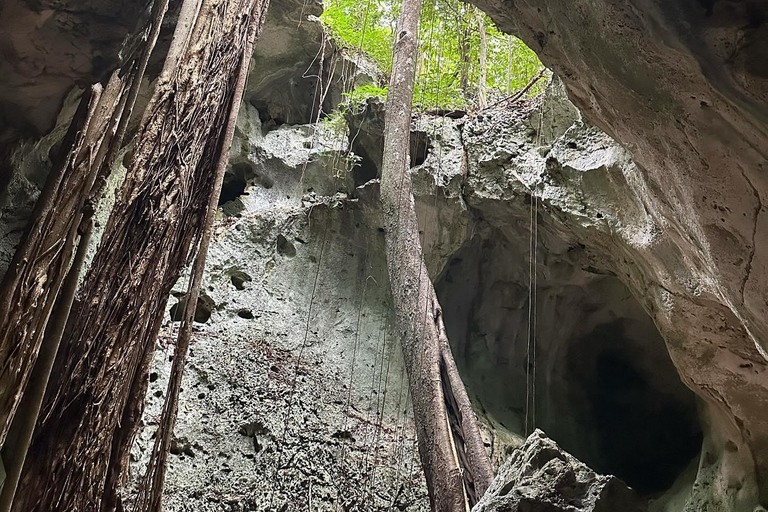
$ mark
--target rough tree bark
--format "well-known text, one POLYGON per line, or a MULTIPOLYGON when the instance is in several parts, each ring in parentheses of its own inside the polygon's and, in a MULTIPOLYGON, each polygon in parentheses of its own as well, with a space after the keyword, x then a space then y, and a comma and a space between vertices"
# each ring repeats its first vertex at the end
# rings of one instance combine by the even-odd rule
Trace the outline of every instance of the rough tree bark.
POLYGON ((90 511, 113 510, 120 505, 111 486, 117 485, 119 479, 107 478, 109 466, 122 466, 145 397, 136 395, 136 382, 147 382, 146 362, 152 351, 170 290, 189 261, 189 249, 198 241, 214 181, 211 169, 218 153, 250 21, 251 0, 203 0, 188 41, 172 73, 158 83, 137 139, 127 177, 69 320, 56 361, 45 404, 24 469, 14 508, 16 512, 90 511))
POLYGON ((54 360, 73 301, 93 226, 93 214, 120 149, 149 59, 160 31, 169 0, 153 1, 149 18, 129 38, 145 40, 141 53, 125 56, 124 75, 119 68, 112 75, 104 91, 98 83, 82 95, 80 108, 74 117, 68 134, 62 142, 61 154, 47 184, 31 227, 15 256, 16 265, 12 274, 7 275, 2 289, 4 297, 13 297, 16 303, 2 318, 2 325, 15 327, 6 331, 1 346, 10 341, 17 344, 5 362, 6 367, 18 366, 17 381, 2 387, 3 397, 13 396, 15 401, 3 408, 3 432, 8 432, 2 452, 8 476, 0 497, 0 512, 10 510, 54 360), (58 243, 62 246, 50 259, 40 255, 40 251, 51 243, 58 243), (17 306, 36 302, 39 306, 30 310, 17 306), (76 246, 77 252, 71 266, 68 262, 76 246), (13 415, 13 407, 18 403, 18 414, 13 415), (56 240, 66 229, 68 236, 56 240), (37 277, 37 283, 30 282, 30 277, 37 277), (41 359, 35 363, 39 352, 41 359))
POLYGON ((388 270, 403 354, 409 379, 421 461, 426 478, 433 510, 440 512, 468 511, 486 490, 493 476, 474 413, 452 358, 442 322, 442 313, 424 262, 411 186, 408 153, 415 68, 418 18, 421 0, 404 0, 395 44, 393 68, 386 107, 381 192, 388 270))
POLYGON ((86 112, 84 104, 73 119, 45 188, 36 205, 32 223, 17 251, 0 287, 0 419, 0 444, 7 450, 5 440, 35 362, 50 314, 61 284, 66 276, 75 247, 87 228, 122 142, 149 58, 160 31, 168 0, 154 1, 150 17, 137 31, 134 38, 146 40, 140 55, 125 57, 124 75, 119 69, 114 72, 102 94, 100 85, 95 86, 99 91, 84 94, 81 104, 94 101, 93 110, 86 112))
POLYGON ((178 403, 184 368, 186 363, 197 301, 200 293, 208 249, 212 236, 218 201, 222 186, 247 77, 255 40, 264 20, 261 14, 267 3, 262 9, 258 0, 252 0, 251 15, 251 25, 247 34, 247 42, 243 50, 237 79, 230 104, 230 109, 222 143, 216 156, 215 179, 204 222, 203 231, 194 263, 186 297, 186 303, 174 353, 174 359, 165 396, 166 400, 158 429, 155 435, 155 442, 146 473, 144 484, 140 489, 134 512, 161 512, 162 494, 167 466, 167 461, 178 411, 178 403))
POLYGON ((78 237, 79 219, 98 167, 94 162, 104 141, 104 129, 109 117, 108 102, 114 104, 115 94, 102 94, 102 87, 98 84, 86 93, 65 137, 58 160, 35 207, 32 223, 14 256, 0 288, 0 444, 5 445, 5 440, 33 367, 54 302, 69 266, 78 237))

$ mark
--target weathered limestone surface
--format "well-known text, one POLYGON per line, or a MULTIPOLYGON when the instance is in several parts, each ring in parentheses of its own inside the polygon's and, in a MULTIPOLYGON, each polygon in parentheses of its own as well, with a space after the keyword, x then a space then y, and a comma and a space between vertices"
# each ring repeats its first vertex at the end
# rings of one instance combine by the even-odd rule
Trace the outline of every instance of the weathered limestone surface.
MULTIPOLYGON (((426 511, 429 504, 416 453, 412 419, 395 332, 387 320, 390 311, 383 234, 375 230, 377 212, 350 197, 357 193, 342 154, 347 144, 347 131, 328 131, 313 125, 284 125, 264 133, 255 107, 245 102, 241 110, 228 178, 231 187, 242 179, 244 188, 238 197, 224 204, 204 277, 204 299, 198 303, 199 316, 186 369, 163 509, 170 512, 387 510, 426 511)), ((144 424, 133 451, 135 477, 141 475, 151 447, 171 363, 174 336, 178 325, 168 313, 153 365, 144 424)), ((186 285, 181 281, 173 294, 182 299, 186 285)))
MULTIPOLYGON (((600 473, 614 473, 652 498, 653 512, 755 511, 768 490, 768 230, 766 226, 768 128, 765 4, 757 1, 633 0, 626 2, 476 0, 504 28, 522 36, 557 73, 586 120, 554 88, 545 101, 460 119, 423 118, 414 121, 414 183, 428 264, 447 314, 446 321, 460 367, 487 425, 489 448, 498 462, 522 442, 527 358, 525 351, 530 301, 529 244, 536 226, 536 422, 570 452, 600 473)), ((275 3, 254 66, 223 198, 223 216, 206 278, 209 321, 200 327, 185 384, 167 502, 170 510, 274 510, 259 498, 270 491, 281 504, 290 496, 332 508, 350 487, 353 501, 386 510, 394 500, 405 509, 418 510, 425 502, 403 411, 407 408, 393 334, 385 325, 387 293, 374 185, 356 188, 375 176, 380 149, 375 108, 354 143, 363 163, 350 171, 343 162, 347 136, 304 124, 314 116, 315 80, 319 61, 336 78, 323 106, 327 110, 338 103, 344 66, 330 53, 320 60, 318 25, 301 18, 302 3, 275 3), (363 470, 352 480, 340 470, 347 457, 363 470), (373 462, 365 458, 376 438, 375 417, 384 420, 373 462), (388 398, 380 396, 381 375, 390 375, 388 398), (293 470, 281 473, 274 469, 295 455, 293 470), (277 413, 293 403, 289 425, 277 413), (371 500, 371 489, 387 489, 371 500)), ((0 138, 50 131, 64 98, 74 84, 95 79, 116 57, 120 40, 138 18, 142 2, 63 4, 6 0, 0 3, 4 82, 0 86, 0 138)), ((58 136, 54 133, 23 146, 15 155, 16 174, 0 200, 0 273, 9 259, 47 172, 47 157, 58 136)), ((161 339, 143 436, 136 446, 137 464, 144 459, 173 350, 161 339)), ((305 14, 319 14, 318 4, 310 3, 305 14)))
POLYGON ((646 510, 646 506, 637 495, 616 477, 599 475, 564 451, 541 431, 537 429, 500 469, 493 483, 479 503, 473 508, 473 512, 639 512, 646 510))
POLYGON ((86 85, 99 80, 116 65, 123 39, 135 26, 140 14, 148 2, 144 0, 89 0, 85 1, 71 0, 58 1, 2 0, 0 4, 0 47, 3 57, 0 61, 0 140, 7 143, 7 137, 20 133, 26 136, 42 135, 51 130, 67 93, 76 85, 86 85))
MULTIPOLYGON (((626 147, 639 167, 629 186, 638 192, 638 204, 651 227, 645 250, 634 250, 625 255, 636 269, 639 290, 669 344, 672 357, 686 382, 707 402, 715 437, 733 440, 739 448, 726 456, 743 459, 734 466, 754 466, 759 476, 763 506, 768 502, 768 439, 766 353, 768 346, 768 234, 766 227, 768 200, 768 70, 765 57, 768 46, 768 5, 761 1, 632 0, 625 2, 475 0, 503 28, 523 38, 564 81, 570 96, 586 117, 626 147)), ((722 488, 740 487, 732 482, 722 488)))

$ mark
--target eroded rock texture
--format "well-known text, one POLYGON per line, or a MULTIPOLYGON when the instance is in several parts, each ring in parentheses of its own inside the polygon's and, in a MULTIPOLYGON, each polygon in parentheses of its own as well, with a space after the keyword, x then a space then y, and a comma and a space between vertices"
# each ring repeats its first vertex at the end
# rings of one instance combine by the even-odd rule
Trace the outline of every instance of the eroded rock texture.
MULTIPOLYGON (((429 269, 436 281, 458 363, 486 427, 488 446, 498 464, 522 441, 525 413, 528 311, 531 304, 530 273, 531 214, 535 214, 537 338, 535 411, 527 412, 569 452, 599 473, 616 475, 653 502, 654 511, 737 510, 736 502, 754 503, 756 489, 751 468, 735 438, 720 452, 706 413, 700 418, 694 394, 682 383, 668 352, 669 332, 654 326, 639 273, 628 254, 652 232, 634 186, 639 171, 625 150, 599 130, 584 122, 556 84, 542 100, 472 118, 421 117, 414 122, 412 140, 415 191, 429 269), (539 199, 538 209, 532 208, 532 189, 539 199), (703 434, 707 441, 698 471, 703 434)), ((175 511, 192 502, 200 510, 217 509, 220 496, 231 496, 231 509, 270 509, 260 496, 297 505, 313 488, 318 508, 339 504, 339 484, 349 480, 337 469, 343 458, 335 439, 344 438, 356 465, 371 438, 354 410, 384 421, 380 441, 379 497, 345 497, 372 510, 385 509, 393 498, 406 507, 419 507, 418 498, 397 492, 397 455, 402 439, 398 434, 399 348, 390 344, 384 356, 377 334, 395 337, 382 323, 388 298, 375 184, 364 186, 380 164, 380 105, 373 101, 364 115, 352 120, 353 148, 363 157, 351 170, 343 157, 348 135, 309 125, 263 129, 255 107, 243 105, 222 205, 223 217, 209 263, 205 292, 214 305, 196 338, 177 431, 180 445, 169 474, 168 505, 175 511), (294 369, 302 367, 286 435, 285 419, 270 412, 287 409, 294 369), (259 433, 242 440, 238 428, 257 423, 259 433), (344 392, 351 381, 353 413, 346 413, 344 392), (285 456, 295 457, 296 468, 276 470, 285 456), (381 364, 395 372, 381 387, 381 364), (260 447, 251 453, 252 436, 260 447), (250 474, 268 475, 256 482, 250 474)), ((159 350, 145 429, 134 453, 140 461, 150 436, 171 351, 159 350)))
MULTIPOLYGON (((429 506, 417 455, 412 420, 394 326, 389 323, 389 300, 383 234, 376 230, 376 206, 352 199, 356 189, 344 157, 348 133, 311 125, 285 125, 264 130, 257 110, 249 103, 242 104, 220 218, 210 250, 204 281, 205 300, 197 305, 199 313, 185 375, 165 492, 164 509, 169 512, 386 510, 423 511, 429 506)), ((133 475, 140 477, 148 457, 164 396, 178 322, 172 321, 173 299, 153 362, 143 426, 133 451, 133 475)), ((183 301, 184 282, 180 282, 173 293, 183 301)))
POLYGON ((599 475, 564 451, 540 430, 536 430, 500 469, 493 483, 479 503, 473 508, 473 512, 639 512, 648 509, 637 495, 616 477, 599 475))
MULTIPOLYGON (((768 103, 768 71, 765 58, 768 41, 768 4, 758 1, 633 0, 625 2, 475 0, 503 28, 523 38, 564 81, 572 99, 588 119, 614 137, 630 152, 639 167, 618 186, 634 190, 634 229, 615 230, 627 237, 612 259, 626 268, 624 277, 659 326, 684 381, 705 400, 710 434, 707 449, 716 453, 721 469, 716 492, 729 495, 734 505, 746 497, 750 472, 758 472, 763 506, 768 502, 768 437, 766 355, 768 344, 768 231, 766 225, 768 198, 768 103)), ((699 474, 719 472, 708 467, 699 474)), ((604 206, 615 210, 616 203, 604 206)))
POLYGON ((0 141, 7 144, 8 138, 19 135, 41 135, 52 129, 65 96, 74 85, 87 85, 101 79, 116 65, 123 38, 135 27, 140 14, 147 4, 147 0, 123 0, 110 2, 103 0, 75 1, 54 1, 4 0, 0 5, 0 47, 3 57, 0 61, 0 76, 4 77, 0 85, 0 141))
POLYGON ((333 111, 342 99, 342 92, 353 90, 354 86, 369 83, 381 73, 363 56, 350 57, 342 50, 338 49, 326 35, 318 18, 322 12, 322 2, 315 0, 281 0, 271 3, 263 34, 256 46, 244 102, 248 102, 257 109, 265 130, 284 124, 305 124, 317 121, 333 111))

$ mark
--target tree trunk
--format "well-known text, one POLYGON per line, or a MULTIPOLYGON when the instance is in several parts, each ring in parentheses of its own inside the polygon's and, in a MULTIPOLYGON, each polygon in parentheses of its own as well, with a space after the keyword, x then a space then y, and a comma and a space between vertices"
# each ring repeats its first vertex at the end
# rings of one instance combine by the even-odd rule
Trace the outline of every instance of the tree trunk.
MULTIPOLYGON (((178 403, 183 374, 191 338, 194 315, 202 283, 208 249, 212 236, 218 201, 222 186, 243 94, 255 40, 263 20, 252 6, 252 20, 247 36, 247 42, 242 53, 238 76, 230 104, 230 110, 215 168, 215 179, 204 222, 203 232, 193 266, 181 325, 175 349, 173 363, 165 396, 166 400, 143 485, 139 492, 134 512, 161 512, 162 493, 167 465, 167 461, 178 411, 178 403)), ((261 3, 253 0, 255 6, 261 3)))
POLYGON ((68 134, 62 142, 61 154, 38 203, 32 225, 14 258, 13 272, 7 274, 2 289, 3 314, 5 336, 0 343, 4 350, 10 341, 14 348, 10 352, 3 350, 4 368, 18 368, 17 373, 4 374, 8 379, 0 392, 4 402, 10 395, 12 402, 3 406, 0 427, 4 439, 2 452, 8 474, 0 496, 0 512, 10 511, 54 361, 75 294, 93 226, 92 217, 122 143, 151 53, 160 31, 168 0, 154 2, 150 19, 136 32, 147 40, 139 56, 128 55, 125 77, 116 69, 103 92, 99 84, 84 92, 79 110, 72 120, 68 134), (58 243, 61 247, 55 252, 40 250, 58 243), (31 303, 38 305, 30 310, 21 305, 31 303), (77 252, 71 266, 70 260, 77 245, 77 252), (36 362, 39 353, 42 359, 36 362))
POLYGON ((463 4, 457 16, 457 31, 459 38, 460 74, 460 85, 465 101, 470 102, 470 51, 471 50, 470 37, 471 15, 468 20, 466 14, 469 6, 463 4))
POLYGON ((60 287, 68 269, 78 237, 77 230, 82 212, 98 167, 94 161, 102 146, 109 110, 116 99, 114 91, 108 87, 109 94, 102 94, 102 87, 98 84, 85 94, 62 144, 62 151, 35 208, 32 223, 16 252, 0 287, 0 442, 3 446, 36 359, 47 322, 60 287))
POLYGON ((404 0, 395 44, 393 67, 386 107, 381 192, 389 277, 404 359, 409 379, 421 462, 426 477, 432 509, 439 512, 468 511, 489 485, 492 474, 476 422, 463 386, 456 372, 441 322, 441 313, 423 258, 411 187, 408 153, 415 68, 418 18, 421 0, 404 0))
MULTIPOLYGON (((127 176, 68 323, 45 400, 44 414, 38 424, 14 505, 16 512, 95 512, 120 506, 111 500, 102 504, 102 495, 112 496, 119 479, 107 476, 110 465, 123 466, 143 403, 144 396, 130 396, 147 377, 146 364, 152 352, 170 290, 189 260, 190 249, 199 239, 213 187, 212 167, 219 152, 250 22, 252 0, 203 0, 188 42, 173 71, 159 81, 139 132, 127 176)), ((265 13, 259 0, 255 11, 260 20, 265 13)))
POLYGON ((477 8, 477 14, 478 28, 480 39, 479 64, 478 95, 479 104, 480 108, 485 108, 487 104, 487 38, 485 20, 485 14, 477 8))
POLYGON ((512 79, 511 75, 512 71, 513 49, 513 37, 510 33, 507 37, 507 57, 506 80, 506 92, 508 96, 511 92, 511 83, 512 79))

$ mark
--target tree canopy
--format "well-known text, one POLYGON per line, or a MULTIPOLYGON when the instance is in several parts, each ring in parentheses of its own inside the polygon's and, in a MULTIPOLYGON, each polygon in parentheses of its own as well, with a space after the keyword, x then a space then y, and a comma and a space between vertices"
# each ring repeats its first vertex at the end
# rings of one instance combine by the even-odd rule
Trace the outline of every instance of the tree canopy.
MULTIPOLYGON (((414 106, 420 110, 470 108, 477 105, 480 85, 480 27, 484 24, 487 40, 487 63, 485 87, 491 103, 522 89, 543 67, 537 56, 518 38, 501 33, 487 16, 476 8, 459 0, 425 0, 420 14, 418 59, 414 106)), ((396 22, 402 0, 326 0, 321 19, 338 45, 354 52, 359 51, 374 61, 385 74, 389 74, 392 66, 392 47, 396 22)), ((354 96, 387 94, 385 88, 366 86, 366 91, 353 91, 354 96)), ((538 83, 528 91, 528 95, 536 95, 543 89, 543 83, 538 83)))

